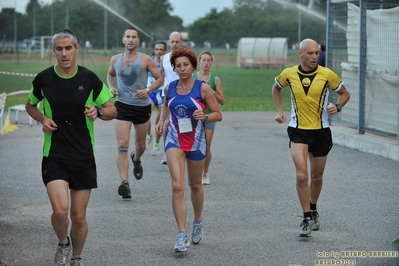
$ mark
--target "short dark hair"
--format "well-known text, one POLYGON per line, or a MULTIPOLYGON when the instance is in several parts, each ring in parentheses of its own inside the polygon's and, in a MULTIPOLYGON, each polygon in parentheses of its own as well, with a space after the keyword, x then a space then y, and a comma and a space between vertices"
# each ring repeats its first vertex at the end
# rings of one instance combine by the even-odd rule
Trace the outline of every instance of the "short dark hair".
POLYGON ((123 33, 123 37, 124 37, 127 30, 135 30, 137 33, 137 37, 140 38, 140 35, 138 30, 134 27, 129 27, 125 29, 124 29, 123 33))
POLYGON ((167 43, 164 41, 159 40, 155 42, 155 45, 160 44, 162 44, 163 45, 165 50, 167 50, 167 43))

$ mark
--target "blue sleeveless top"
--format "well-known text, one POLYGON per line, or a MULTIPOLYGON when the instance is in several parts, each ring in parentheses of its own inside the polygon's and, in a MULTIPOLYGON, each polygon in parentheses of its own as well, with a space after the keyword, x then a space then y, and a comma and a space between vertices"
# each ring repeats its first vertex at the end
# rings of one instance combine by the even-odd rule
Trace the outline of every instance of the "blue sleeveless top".
POLYGON ((180 148, 184 151, 199 151, 205 155, 206 155, 206 142, 204 122, 196 119, 193 116, 194 111, 199 109, 205 113, 206 109, 206 105, 201 95, 201 85, 203 81, 199 80, 195 80, 193 87, 189 93, 185 95, 181 95, 177 93, 177 84, 179 80, 175 80, 170 83, 168 92, 166 96, 166 100, 170 111, 170 122, 165 137, 165 150, 167 150, 169 143, 180 148), (191 125, 191 130, 187 132, 181 132, 178 121, 182 119, 190 119, 191 125))

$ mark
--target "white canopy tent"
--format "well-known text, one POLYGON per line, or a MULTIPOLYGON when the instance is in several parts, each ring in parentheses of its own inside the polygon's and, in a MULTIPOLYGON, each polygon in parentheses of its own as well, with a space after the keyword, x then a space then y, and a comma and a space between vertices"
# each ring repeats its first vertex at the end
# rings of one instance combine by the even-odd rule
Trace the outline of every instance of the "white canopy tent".
POLYGON ((286 63, 287 57, 287 38, 256 38, 244 37, 246 38, 241 38, 238 44, 237 61, 237 67, 241 68, 246 67, 254 68, 259 67, 271 67, 280 66, 284 67, 286 63))

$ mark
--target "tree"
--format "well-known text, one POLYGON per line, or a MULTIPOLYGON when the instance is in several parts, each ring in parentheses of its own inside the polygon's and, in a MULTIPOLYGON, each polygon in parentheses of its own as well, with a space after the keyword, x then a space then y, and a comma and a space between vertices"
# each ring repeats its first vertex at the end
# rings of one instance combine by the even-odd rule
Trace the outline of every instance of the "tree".
MULTIPOLYGON (((13 8, 3 8, 0 14, 0 26, 2 38, 4 36, 9 40, 13 38, 14 26, 14 19, 15 9, 13 8)), ((18 14, 19 16, 22 14, 18 14)))
POLYGON ((184 30, 182 18, 170 15, 171 12, 173 12, 173 8, 168 0, 119 0, 117 2, 119 7, 121 7, 124 16, 134 23, 147 32, 151 33, 154 39, 168 39, 169 35, 172 31, 180 31, 184 30))
POLYGON ((39 4, 38 0, 30 0, 26 7, 26 13, 31 16, 32 16, 36 9, 40 9, 41 5, 39 4))
MULTIPOLYGON (((206 40, 210 41, 213 47, 224 47, 226 42, 232 45, 237 43, 241 37, 287 37, 290 43, 298 41, 298 30, 299 12, 296 4, 300 4, 310 12, 301 12, 301 38, 309 37, 319 41, 325 38, 325 22, 311 15, 316 9, 325 14, 325 0, 235 0, 232 9, 226 8, 219 12, 214 7, 205 16, 196 20, 186 29, 183 25, 182 19, 178 16, 171 15, 173 8, 169 0, 105 0, 106 5, 119 15, 115 15, 108 11, 107 21, 104 20, 104 8, 100 5, 91 0, 54 0, 49 4, 40 5, 38 0, 30 0, 26 8, 27 14, 17 13, 18 34, 17 39, 21 40, 32 36, 32 20, 36 23, 35 31, 37 36, 50 35, 60 28, 68 27, 77 34, 82 43, 87 39, 91 41, 95 48, 104 47, 104 22, 107 26, 107 45, 111 47, 121 47, 122 30, 132 25, 122 19, 126 19, 140 28, 152 38, 140 33, 141 40, 147 42, 158 40, 167 40, 171 31, 188 31, 191 40, 197 43, 202 43, 206 40)), ((14 8, 3 8, 0 14, 0 34, 5 34, 10 41, 14 35, 14 8)))
POLYGON ((207 40, 211 42, 212 46, 217 47, 223 46, 227 42, 231 42, 235 37, 230 33, 234 33, 233 29, 233 24, 230 23, 234 20, 233 14, 229 9, 225 9, 219 13, 214 7, 205 17, 197 20, 188 27, 190 38, 196 43, 202 43, 207 40))
MULTIPOLYGON (((280 0, 276 1, 268 0, 235 0, 233 10, 227 9, 219 13, 214 9, 204 17, 197 20, 189 26, 189 33, 191 38, 196 42, 204 41, 204 39, 209 39, 213 47, 224 47, 226 42, 233 44, 237 43, 241 37, 284 37, 288 38, 288 43, 292 43, 298 40, 298 19, 299 14, 297 6, 288 1, 280 0)), ((301 14, 301 34, 301 38, 308 37, 317 40, 325 39, 325 34, 326 22, 310 15, 311 11, 310 14, 301 14)), ((314 5, 319 1, 315 0, 314 5)))

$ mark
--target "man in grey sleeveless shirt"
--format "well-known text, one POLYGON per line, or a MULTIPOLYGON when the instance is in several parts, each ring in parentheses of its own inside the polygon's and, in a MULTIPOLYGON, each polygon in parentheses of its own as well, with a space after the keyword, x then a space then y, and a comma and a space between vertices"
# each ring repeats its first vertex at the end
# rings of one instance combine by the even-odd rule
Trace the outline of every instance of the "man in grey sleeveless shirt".
POLYGON ((151 105, 149 97, 150 92, 155 90, 162 86, 163 82, 163 78, 155 63, 150 56, 138 52, 138 45, 140 44, 139 31, 132 27, 124 30, 122 40, 125 48, 123 53, 112 56, 107 76, 108 87, 116 98, 115 105, 118 113, 116 119, 115 126, 115 130, 118 146, 117 165, 122 183, 118 188, 118 193, 123 199, 127 199, 131 198, 128 174, 129 162, 127 153, 129 146, 130 132, 133 124, 135 134, 135 149, 130 155, 133 165, 133 175, 139 181, 143 175, 143 168, 140 160, 146 148, 146 135, 151 114, 151 105), (148 71, 154 76, 155 80, 149 87, 147 87, 148 71))

